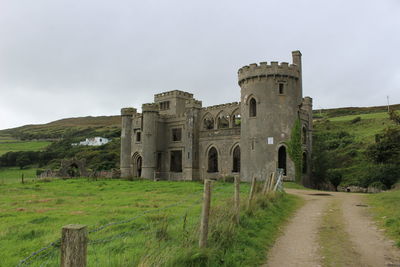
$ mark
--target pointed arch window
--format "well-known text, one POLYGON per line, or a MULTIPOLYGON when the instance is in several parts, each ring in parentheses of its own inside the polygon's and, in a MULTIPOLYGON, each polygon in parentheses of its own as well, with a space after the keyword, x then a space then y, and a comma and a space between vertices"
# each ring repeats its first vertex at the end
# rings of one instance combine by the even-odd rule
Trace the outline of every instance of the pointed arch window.
POLYGON ((251 98, 249 102, 249 117, 256 117, 257 113, 257 104, 255 99, 253 98, 251 98))
POLYGON ((302 130, 302 142, 303 144, 307 144, 307 132, 306 127, 303 127, 302 130))
POLYGON ((240 147, 238 146, 237 145, 233 151, 233 168, 232 172, 238 173, 239 171, 240 173, 240 147))
POLYGON ((218 155, 217 151, 215 147, 213 147, 209 150, 208 155, 208 172, 212 173, 217 172, 218 172, 218 155))

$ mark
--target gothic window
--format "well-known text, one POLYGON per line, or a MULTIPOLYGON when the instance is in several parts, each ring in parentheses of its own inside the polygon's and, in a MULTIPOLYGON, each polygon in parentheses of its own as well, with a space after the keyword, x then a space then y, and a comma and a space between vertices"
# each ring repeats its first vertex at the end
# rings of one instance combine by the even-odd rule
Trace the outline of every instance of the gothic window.
POLYGON ((286 150, 285 146, 281 146, 278 151, 278 168, 283 169, 283 175, 285 175, 285 177, 287 173, 286 166, 286 150))
POLYGON ((174 151, 171 151, 170 166, 170 171, 173 172, 182 172, 182 151, 178 150, 174 151))
POLYGON ((229 128, 229 116, 223 113, 221 113, 218 117, 218 129, 227 128, 229 128))
POLYGON ((241 114, 240 116, 239 111, 236 111, 232 116, 232 126, 235 127, 240 127, 241 123, 241 114))
POLYGON ((302 130, 302 142, 303 144, 307 144, 307 132, 306 127, 303 127, 302 130))
POLYGON ((249 102, 249 116, 252 117, 256 117, 257 109, 256 104, 257 106, 256 101, 254 98, 251 98, 249 102))
POLYGON ((284 94, 284 83, 279 83, 279 88, 278 86, 279 94, 284 94))
POLYGON ((210 113, 209 115, 204 118, 203 127, 205 130, 209 130, 214 129, 214 120, 210 113))
POLYGON ((232 172, 240 172, 240 147, 238 146, 237 145, 233 151, 233 168, 232 172))
POLYGON ((213 147, 209 150, 208 155, 208 172, 212 173, 217 172, 218 172, 218 155, 217 150, 213 147))
POLYGON ((173 128, 172 131, 172 141, 181 141, 182 137, 182 129, 180 128, 173 128))

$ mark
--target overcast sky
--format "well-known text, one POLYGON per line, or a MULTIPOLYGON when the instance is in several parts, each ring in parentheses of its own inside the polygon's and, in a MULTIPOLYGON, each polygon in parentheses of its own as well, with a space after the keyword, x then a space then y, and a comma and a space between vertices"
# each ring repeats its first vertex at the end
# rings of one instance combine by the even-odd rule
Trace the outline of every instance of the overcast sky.
POLYGON ((313 0, 277 1, 263 0, 258 1, 212 0, 193 1, 183 0, 109 1, 99 0, 0 0, 0 129, 30 124, 44 123, 67 117, 109 115, 119 114, 121 107, 133 106, 140 109, 142 103, 153 101, 153 94, 171 90, 182 90, 191 92, 206 106, 239 101, 240 89, 237 83, 237 70, 242 66, 261 61, 278 61, 291 62, 291 51, 300 50, 303 55, 303 94, 314 98, 314 108, 385 105, 388 95, 392 104, 400 103, 400 0, 345 0, 323 1, 313 0))

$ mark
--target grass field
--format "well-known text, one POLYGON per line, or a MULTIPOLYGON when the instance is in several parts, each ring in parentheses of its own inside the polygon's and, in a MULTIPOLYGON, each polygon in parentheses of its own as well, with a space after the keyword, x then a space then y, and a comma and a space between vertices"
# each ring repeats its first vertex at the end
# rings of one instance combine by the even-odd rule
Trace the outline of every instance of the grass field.
MULTIPOLYGON (((61 227, 68 224, 86 224, 90 232, 105 224, 116 223, 89 234, 88 259, 88 266, 136 266, 140 264, 144 266, 259 266, 264 260, 266 247, 271 245, 279 232, 278 228, 287 217, 295 210, 300 203, 295 197, 284 195, 259 202, 263 209, 242 212, 241 223, 237 228, 232 226, 232 205, 229 201, 233 193, 233 184, 215 182, 213 186, 212 212, 210 226, 209 245, 206 250, 197 250, 197 232, 200 212, 203 184, 195 182, 166 182, 107 180, 91 181, 84 179, 72 179, 70 180, 53 180, 49 182, 32 182, 28 184, 0 184, 0 249, 1 266, 14 266, 22 259, 60 237, 61 227)), ((59 259, 59 249, 57 244, 31 260, 34 266, 57 266, 59 259)), ((248 184, 241 184, 243 202, 249 190, 248 184)))
POLYGON ((374 214, 376 219, 386 231, 389 237, 396 241, 396 245, 400 248, 400 189, 395 191, 390 191, 377 194, 372 194, 367 196, 368 203, 373 207, 372 210, 374 214))
POLYGON ((21 182, 22 173, 24 176, 24 180, 31 181, 33 180, 31 179, 36 179, 36 168, 25 168, 21 170, 19 167, 2 167, 4 168, 0 168, 0 184, 7 184, 12 183, 21 182))
POLYGON ((6 140, 0 140, 0 155, 2 155, 8 152, 13 151, 13 152, 20 151, 40 151, 44 150, 47 146, 51 144, 51 142, 43 141, 23 141, 8 139, 4 139, 6 140))

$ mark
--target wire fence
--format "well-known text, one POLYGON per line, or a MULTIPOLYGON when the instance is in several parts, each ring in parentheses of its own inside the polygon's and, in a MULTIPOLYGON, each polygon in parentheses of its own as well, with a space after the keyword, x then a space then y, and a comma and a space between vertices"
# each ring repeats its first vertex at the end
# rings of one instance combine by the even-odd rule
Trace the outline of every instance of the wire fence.
MULTIPOLYGON (((177 235, 170 239, 180 239, 179 242, 190 242, 194 232, 198 232, 200 217, 201 203, 203 200, 203 190, 199 190, 188 195, 178 202, 164 206, 159 208, 146 210, 130 218, 105 224, 94 228, 88 231, 88 262, 92 265, 98 266, 106 260, 109 255, 98 251, 99 246, 110 246, 109 254, 118 253, 118 250, 124 251, 126 246, 141 252, 137 255, 145 259, 153 257, 155 253, 162 253, 162 249, 166 249, 170 243, 166 242, 160 242, 166 234, 167 228, 177 235), (141 218, 145 218, 145 222, 141 221, 141 225, 131 224, 141 218), (106 229, 110 229, 101 236, 100 232, 106 229), (123 230, 112 228, 119 228, 115 226, 122 226, 123 230), (173 208, 181 208, 179 213, 173 208), (151 249, 157 246, 157 249, 151 249)), ((17 264, 17 267, 22 266, 59 266, 60 262, 60 239, 58 239, 34 252, 17 264)), ((218 186, 213 186, 212 191, 213 201, 224 201, 233 197, 233 184, 225 183, 218 186)), ((274 185, 275 190, 283 190, 282 179, 282 171, 278 170, 276 182, 274 185)), ((259 181, 267 182, 268 177, 259 181)), ((110 261, 109 267, 113 265, 110 261)))

